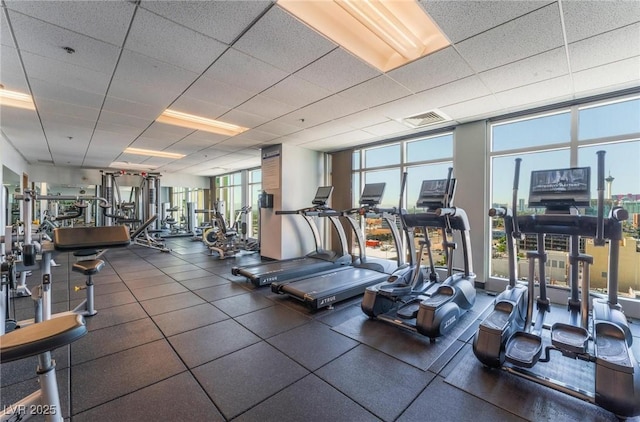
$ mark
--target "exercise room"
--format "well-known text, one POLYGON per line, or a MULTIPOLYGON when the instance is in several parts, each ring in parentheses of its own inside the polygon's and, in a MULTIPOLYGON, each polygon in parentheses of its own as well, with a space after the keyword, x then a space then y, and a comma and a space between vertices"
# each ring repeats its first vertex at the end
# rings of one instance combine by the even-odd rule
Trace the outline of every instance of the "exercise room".
POLYGON ((0 0, 0 317, 0 421, 400 421, 640 421, 640 2, 633 0, 249 0, 94 0, 0 0))

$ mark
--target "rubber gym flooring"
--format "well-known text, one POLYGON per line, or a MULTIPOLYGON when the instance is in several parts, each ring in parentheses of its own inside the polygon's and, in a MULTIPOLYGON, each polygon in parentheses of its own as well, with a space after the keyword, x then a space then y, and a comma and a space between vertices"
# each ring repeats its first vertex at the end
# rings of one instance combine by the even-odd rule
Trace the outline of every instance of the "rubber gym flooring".
MULTIPOLYGON (((476 326, 494 298, 480 291, 474 310, 466 315, 451 335, 432 343, 421 336, 367 318, 360 312, 360 298, 336 305, 334 309, 311 313, 295 300, 271 293, 268 287, 258 288, 229 272, 233 265, 256 263, 257 254, 222 261, 208 255, 203 243, 176 237, 167 241, 171 254, 135 246, 110 250, 102 257, 108 265, 94 278, 97 315, 86 319, 90 333, 71 345, 54 351, 64 417, 72 421, 428 421, 615 421, 615 416, 592 405, 536 385, 502 372, 485 370, 472 355, 471 342, 476 326)), ((36 357, 1 365, 1 405, 6 406, 38 388, 35 373, 36 357)), ((54 313, 73 308, 83 297, 84 291, 74 292, 74 286, 85 284, 83 275, 69 271, 76 258, 67 253, 54 256, 59 266, 52 269, 54 313)), ((16 299, 17 319, 32 318, 33 306, 29 298, 16 299)), ((635 356, 640 356, 640 322, 633 323, 635 356)), ((40 276, 36 270, 28 279, 29 287, 39 283, 40 276)))

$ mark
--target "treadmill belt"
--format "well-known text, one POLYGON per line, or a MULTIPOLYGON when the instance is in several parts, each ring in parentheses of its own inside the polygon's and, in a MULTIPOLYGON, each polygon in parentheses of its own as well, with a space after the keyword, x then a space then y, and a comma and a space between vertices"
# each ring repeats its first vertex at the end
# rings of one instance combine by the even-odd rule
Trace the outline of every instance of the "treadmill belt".
POLYGON ((342 270, 328 272, 321 275, 303 279, 293 282, 282 287, 282 291, 291 295, 299 297, 303 297, 316 294, 329 294, 335 291, 341 291, 350 289, 359 286, 363 286, 363 292, 365 287, 385 280, 389 277, 389 274, 384 273, 364 268, 353 267, 349 267, 342 270))

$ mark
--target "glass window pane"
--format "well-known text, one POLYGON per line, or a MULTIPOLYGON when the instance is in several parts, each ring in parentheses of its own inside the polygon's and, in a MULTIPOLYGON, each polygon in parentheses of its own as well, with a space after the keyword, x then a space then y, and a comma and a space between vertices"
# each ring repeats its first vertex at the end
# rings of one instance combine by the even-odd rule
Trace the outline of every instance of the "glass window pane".
MULTIPOLYGON (((522 158, 518 190, 517 213, 522 214, 529 214, 543 211, 527 208, 531 171, 535 170, 561 168, 570 166, 570 154, 569 149, 560 150, 507 156, 494 157, 491 162, 492 180, 492 194, 491 199, 492 207, 501 206, 512 208, 512 200, 515 158, 522 158)), ((490 276, 508 278, 508 261, 506 251, 506 240, 504 224, 503 220, 498 218, 492 218, 490 276)), ((567 261, 567 240, 565 236, 556 236, 548 235, 545 240, 550 260, 567 261)), ((566 271, 562 268, 551 269, 546 275, 551 284, 566 285, 566 271)), ((536 250, 536 236, 528 236, 519 243, 519 252, 524 253, 528 250, 536 250)), ((518 259, 518 271, 519 279, 526 280, 528 273, 528 264, 526 259, 518 259)))
POLYGON ((249 183, 261 183, 262 176, 262 172, 261 169, 258 169, 250 171, 249 178, 249 183))
POLYGON ((453 155, 453 135, 450 134, 431 138, 408 142, 406 147, 407 151, 406 158, 407 162, 425 161, 446 158, 451 158, 453 155))
MULTIPOLYGON (((612 206, 621 206, 629 212, 629 219, 623 223, 623 240, 620 245, 619 272, 619 294, 623 296, 638 297, 640 293, 640 251, 638 247, 640 236, 640 169, 637 158, 631 159, 629 157, 640 157, 640 139, 632 142, 605 144, 579 148, 579 165, 592 167, 591 185, 592 207, 588 211, 592 214, 596 214, 595 201, 597 194, 597 151, 602 150, 606 151, 605 160, 605 214, 609 211, 612 206)), ((595 247, 589 239, 585 244, 585 253, 594 257, 593 267, 591 271, 591 289, 603 291, 607 288, 607 267, 609 246, 601 247, 595 247)))
POLYGON ((386 146, 364 150, 365 156, 365 167, 368 168, 384 166, 396 164, 400 164, 400 143, 386 146))
POLYGON ((585 140, 611 136, 630 134, 640 132, 640 98, 627 101, 621 102, 594 107, 584 108, 579 111, 579 121, 578 136, 579 140, 585 140))
POLYGON ((511 149, 533 147, 561 143, 570 141, 570 130, 571 122, 570 111, 557 114, 543 116, 509 123, 492 125, 492 151, 503 151, 511 149))
POLYGON ((239 172, 235 173, 234 172, 231 176, 232 181, 230 182, 234 185, 240 185, 241 183, 241 173, 239 172))
POLYGON ((365 183, 378 183, 385 182, 386 184, 381 206, 385 208, 393 207, 398 205, 400 190, 401 177, 399 168, 377 171, 370 171, 365 173, 364 179, 365 183))
POLYGON ((352 167, 355 170, 360 169, 360 152, 359 150, 353 152, 352 167))

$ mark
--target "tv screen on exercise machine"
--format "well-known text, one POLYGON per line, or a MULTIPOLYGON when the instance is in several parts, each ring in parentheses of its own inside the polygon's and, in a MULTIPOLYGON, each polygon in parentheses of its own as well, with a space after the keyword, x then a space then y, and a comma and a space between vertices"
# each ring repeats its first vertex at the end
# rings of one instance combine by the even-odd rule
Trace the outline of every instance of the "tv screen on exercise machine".
POLYGON ((370 183, 366 184, 363 190, 360 200, 360 205, 380 205, 386 185, 386 183, 370 183))
POLYGON ((318 205, 325 205, 330 197, 332 193, 333 189, 333 186, 320 186, 322 187, 318 187, 315 197, 312 203, 318 205))
POLYGON ((435 209, 447 206, 449 205, 444 203, 446 201, 450 203, 452 201, 455 184, 455 178, 451 178, 451 186, 449 190, 450 194, 448 198, 446 198, 447 190, 447 179, 425 180, 422 183, 419 196, 416 205, 417 208, 422 208, 435 209))
POLYGON ((582 167, 580 168, 570 168, 546 170, 538 170, 532 171, 531 176, 529 199, 529 207, 588 206, 590 201, 590 167, 582 167))

